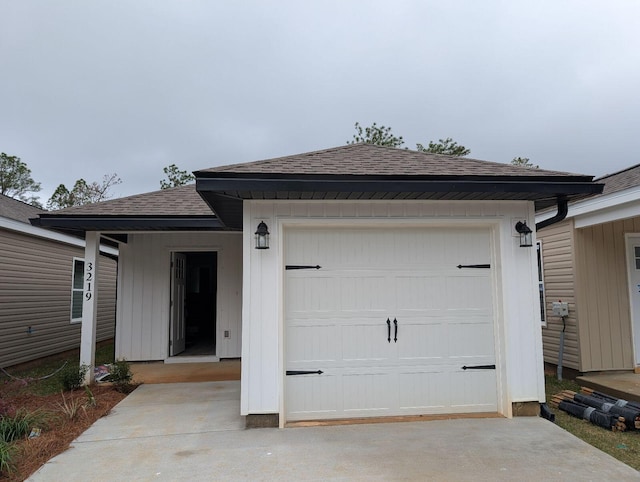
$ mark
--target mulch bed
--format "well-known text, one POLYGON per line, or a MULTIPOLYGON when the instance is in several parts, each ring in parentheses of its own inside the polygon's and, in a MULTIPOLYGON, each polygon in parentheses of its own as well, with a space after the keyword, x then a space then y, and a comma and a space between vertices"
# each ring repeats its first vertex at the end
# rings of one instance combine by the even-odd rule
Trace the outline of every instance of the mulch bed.
MULTIPOLYGON (((8 385, 0 386, 2 390, 1 396, 3 403, 8 404, 16 409, 23 408, 29 411, 43 410, 51 414, 48 423, 48 427, 42 427, 42 434, 38 437, 15 442, 18 450, 15 471, 7 477, 0 475, 0 481, 23 481, 51 458, 66 450, 74 439, 83 432, 98 419, 108 414, 115 405, 128 395, 116 391, 112 385, 91 385, 91 391, 95 397, 96 405, 79 410, 76 417, 72 420, 64 414, 59 405, 63 400, 60 393, 43 396, 24 393, 17 387, 13 390, 8 385)), ((65 398, 68 404, 76 399, 87 400, 87 395, 84 389, 64 393, 65 398)))

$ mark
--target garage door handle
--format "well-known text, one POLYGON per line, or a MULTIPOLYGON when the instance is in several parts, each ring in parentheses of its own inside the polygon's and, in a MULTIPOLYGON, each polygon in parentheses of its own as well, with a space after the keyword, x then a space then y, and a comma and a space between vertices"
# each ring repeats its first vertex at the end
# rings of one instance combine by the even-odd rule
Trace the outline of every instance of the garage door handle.
POLYGON ((467 366, 463 366, 462 368, 463 370, 476 369, 474 370, 481 369, 496 369, 495 363, 494 365, 487 365, 467 366))
POLYGON ((391 324, 389 317, 386 321, 388 328, 388 343, 390 343, 391 339, 391 329, 390 322, 391 324))
POLYGON ((397 343, 398 327, 398 323, 396 318, 394 318, 394 322, 393 320, 395 332, 394 333, 394 343, 397 343))
POLYGON ((289 370, 285 372, 287 376, 297 375, 316 374, 323 374, 324 372, 320 370, 312 371, 291 370, 289 370))

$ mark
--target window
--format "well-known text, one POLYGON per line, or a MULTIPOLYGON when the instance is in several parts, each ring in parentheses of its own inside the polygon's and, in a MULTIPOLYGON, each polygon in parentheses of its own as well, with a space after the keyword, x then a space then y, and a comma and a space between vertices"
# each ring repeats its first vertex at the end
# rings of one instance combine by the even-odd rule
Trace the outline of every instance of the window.
POLYGON ((540 309, 541 318, 542 326, 547 326, 546 319, 546 304, 545 300, 544 279, 543 273, 544 274, 541 243, 539 240, 536 244, 537 250, 538 281, 539 283, 540 309))
POLYGON ((71 323, 81 322, 82 317, 83 301, 84 275, 84 260, 79 258, 73 258, 72 290, 71 305, 71 323))

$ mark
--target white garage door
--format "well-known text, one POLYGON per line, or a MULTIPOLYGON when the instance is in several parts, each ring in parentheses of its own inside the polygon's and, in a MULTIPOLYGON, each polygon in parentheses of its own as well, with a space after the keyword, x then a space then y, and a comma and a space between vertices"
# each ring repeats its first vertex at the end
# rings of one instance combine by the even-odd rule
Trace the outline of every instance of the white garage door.
POLYGON ((319 419, 400 415, 479 412, 495 412, 497 408, 493 298, 490 262, 490 235, 488 229, 422 228, 362 229, 295 229, 286 230, 285 247, 285 396, 285 416, 288 421, 319 419))

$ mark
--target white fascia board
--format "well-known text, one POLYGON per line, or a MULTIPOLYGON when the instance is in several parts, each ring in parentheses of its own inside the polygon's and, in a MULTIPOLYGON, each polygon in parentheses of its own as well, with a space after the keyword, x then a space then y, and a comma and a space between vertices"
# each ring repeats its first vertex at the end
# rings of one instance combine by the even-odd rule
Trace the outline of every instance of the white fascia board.
POLYGON ((599 210, 598 211, 586 214, 573 216, 575 217, 575 228, 583 228, 599 224, 640 216, 640 199, 636 199, 635 201, 626 203, 626 204, 599 210))
MULTIPOLYGON (((0 217, 0 228, 1 228, 27 235, 41 238, 66 244, 83 248, 85 247, 85 242, 83 239, 34 226, 26 223, 3 217, 0 217)), ((119 256, 119 250, 110 246, 101 245, 99 250, 103 253, 115 256, 119 256)))
MULTIPOLYGON (((607 195, 581 201, 569 205, 567 218, 575 218, 575 227, 579 228, 636 216, 640 216, 640 186, 638 186, 607 195)), ((543 213, 536 216, 536 223, 555 215, 555 210, 543 213)))

